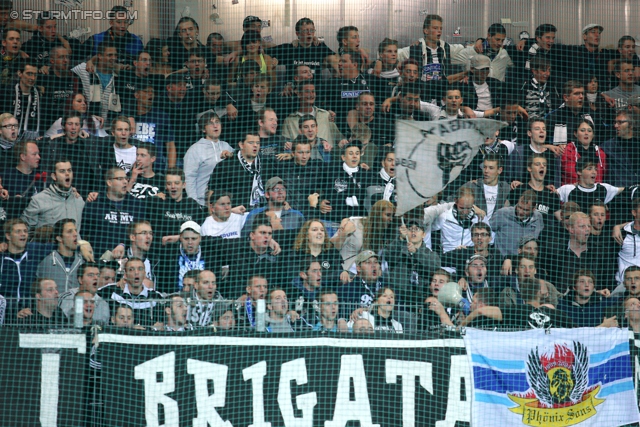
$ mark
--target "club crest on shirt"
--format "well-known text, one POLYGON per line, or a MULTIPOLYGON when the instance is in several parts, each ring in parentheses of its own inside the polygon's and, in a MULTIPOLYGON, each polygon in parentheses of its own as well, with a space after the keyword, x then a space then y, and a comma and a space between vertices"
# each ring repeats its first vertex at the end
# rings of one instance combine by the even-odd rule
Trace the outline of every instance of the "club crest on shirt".
POLYGON ((346 191, 348 187, 348 183, 344 180, 339 178, 335 180, 334 185, 336 192, 340 193, 346 191))

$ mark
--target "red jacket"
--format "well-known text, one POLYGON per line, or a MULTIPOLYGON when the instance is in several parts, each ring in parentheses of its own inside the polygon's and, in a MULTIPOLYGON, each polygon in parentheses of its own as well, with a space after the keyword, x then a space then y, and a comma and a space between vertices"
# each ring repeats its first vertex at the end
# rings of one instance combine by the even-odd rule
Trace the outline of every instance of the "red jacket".
MULTIPOLYGON (((574 142, 568 142, 564 153, 561 160, 561 185, 574 184, 578 182, 578 177, 575 169, 578 159, 581 157, 574 142)), ((597 167, 596 183, 602 183, 606 170, 606 154, 596 145, 594 145, 595 152, 599 160, 597 167)))

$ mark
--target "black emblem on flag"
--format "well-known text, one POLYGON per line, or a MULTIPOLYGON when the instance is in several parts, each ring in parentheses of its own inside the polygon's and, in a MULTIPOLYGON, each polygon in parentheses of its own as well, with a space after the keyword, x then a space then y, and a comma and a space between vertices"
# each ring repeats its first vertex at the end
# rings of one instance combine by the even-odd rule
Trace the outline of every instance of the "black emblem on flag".
POLYGON ((464 168, 466 163, 472 152, 470 144, 466 141, 459 141, 454 144, 446 144, 442 143, 438 144, 437 153, 438 167, 442 170, 443 174, 442 179, 443 187, 448 184, 451 176, 451 171, 456 167, 464 168))

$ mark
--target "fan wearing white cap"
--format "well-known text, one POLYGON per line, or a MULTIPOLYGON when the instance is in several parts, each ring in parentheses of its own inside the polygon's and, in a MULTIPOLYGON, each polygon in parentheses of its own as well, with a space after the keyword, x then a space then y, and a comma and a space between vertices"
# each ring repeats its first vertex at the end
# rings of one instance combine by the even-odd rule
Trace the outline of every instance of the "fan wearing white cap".
POLYGON ((181 291, 183 286, 183 280, 186 273, 193 270, 210 270, 217 274, 217 265, 215 257, 218 253, 224 252, 226 248, 219 246, 224 244, 224 239, 220 239, 208 237, 203 239, 201 236, 201 228, 195 221, 185 221, 180 228, 180 235, 179 239, 180 243, 178 248, 166 248, 160 266, 156 288, 160 291, 165 293, 169 293, 181 291))
POLYGON ((567 75, 570 79, 583 80, 589 76, 596 75, 601 91, 609 90, 610 86, 608 71, 608 62, 618 57, 617 51, 608 49, 601 48, 602 36, 604 29, 602 25, 595 23, 590 23, 583 27, 581 34, 583 44, 579 46, 569 46, 565 53, 564 60, 560 65, 564 65, 567 75))

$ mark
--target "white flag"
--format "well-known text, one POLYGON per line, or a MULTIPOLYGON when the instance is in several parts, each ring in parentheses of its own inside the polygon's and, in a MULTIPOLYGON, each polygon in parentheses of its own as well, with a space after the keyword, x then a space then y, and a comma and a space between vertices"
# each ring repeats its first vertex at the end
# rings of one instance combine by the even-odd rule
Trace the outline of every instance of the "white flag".
POLYGON ((447 184, 456 179, 463 169, 468 166, 487 137, 493 137, 498 130, 507 124, 489 119, 465 119, 463 120, 445 120, 422 122, 400 120, 396 121, 396 160, 397 204, 396 215, 401 215, 425 202, 431 197, 441 191, 447 184))

